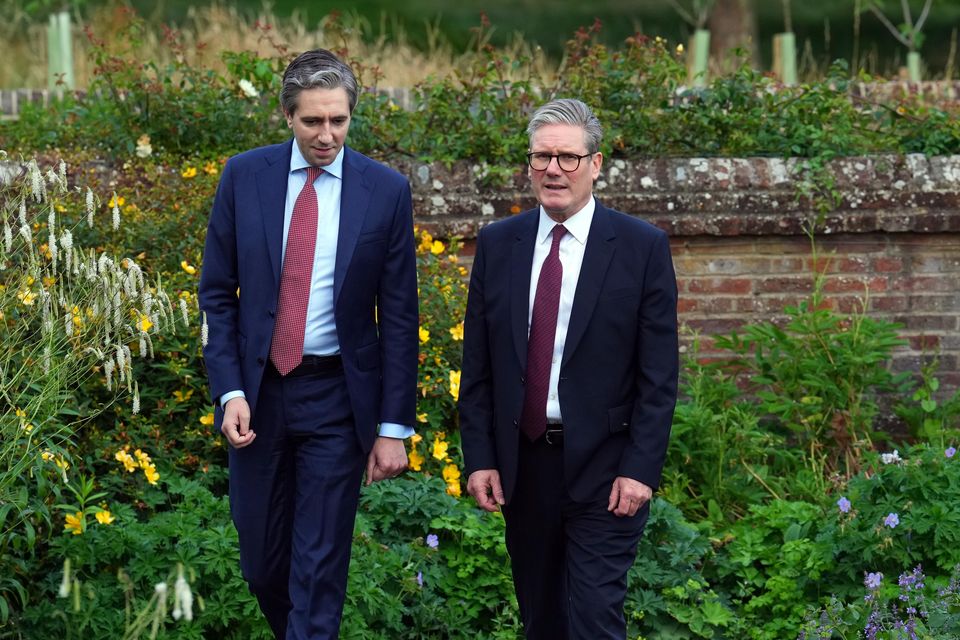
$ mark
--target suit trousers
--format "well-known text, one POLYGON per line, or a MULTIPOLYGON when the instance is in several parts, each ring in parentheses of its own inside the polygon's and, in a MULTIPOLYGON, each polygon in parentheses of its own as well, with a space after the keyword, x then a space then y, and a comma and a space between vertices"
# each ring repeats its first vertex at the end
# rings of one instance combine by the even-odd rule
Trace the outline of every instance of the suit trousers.
POLYGON ((627 586, 627 573, 635 559, 636 549, 649 513, 648 503, 632 517, 618 517, 607 511, 608 494, 589 503, 575 503, 566 492, 562 445, 551 445, 542 438, 532 443, 521 435, 516 486, 511 502, 503 508, 506 525, 506 544, 511 560, 514 582, 525 634, 528 640, 593 640, 626 638, 626 624, 623 609, 627 586))
POLYGON ((343 369, 305 375, 279 376, 268 364, 252 423, 257 438, 248 447, 230 450, 230 509, 239 535, 241 570, 277 640, 316 640, 337 638, 343 609, 355 517, 366 457, 356 435, 343 369))

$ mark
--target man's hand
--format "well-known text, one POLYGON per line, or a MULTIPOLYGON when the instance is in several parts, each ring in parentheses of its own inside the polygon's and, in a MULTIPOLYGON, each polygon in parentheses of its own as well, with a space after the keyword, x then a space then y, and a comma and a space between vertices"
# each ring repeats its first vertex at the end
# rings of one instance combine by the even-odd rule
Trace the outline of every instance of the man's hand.
POLYGON ((479 507, 489 512, 495 512, 505 503, 498 470, 493 469, 475 471, 469 476, 467 484, 467 492, 474 497, 479 507))
POLYGON ((221 430, 226 437, 230 445, 235 448, 244 448, 253 442, 256 435, 250 427, 250 410, 246 399, 242 397, 236 397, 229 400, 224 407, 224 415, 221 430))
POLYGON ((366 472, 366 485, 385 479, 397 476, 407 468, 407 455, 403 439, 388 437, 378 437, 368 457, 366 472))
POLYGON ((621 517, 635 515, 642 506, 651 499, 653 492, 650 487, 634 479, 625 477, 618 477, 614 480, 608 504, 608 511, 612 511, 615 515, 621 517))

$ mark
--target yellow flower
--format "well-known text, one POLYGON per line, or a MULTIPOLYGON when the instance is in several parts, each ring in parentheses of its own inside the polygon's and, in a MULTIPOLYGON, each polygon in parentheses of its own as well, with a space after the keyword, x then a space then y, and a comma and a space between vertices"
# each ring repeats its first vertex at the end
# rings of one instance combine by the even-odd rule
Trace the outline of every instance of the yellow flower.
POLYGON ((22 425, 22 429, 26 434, 30 434, 34 428, 34 425, 30 424, 31 423, 27 423, 22 425))
POLYGON ((431 254, 437 255, 441 254, 445 250, 445 246, 441 241, 437 240, 438 241, 434 241, 430 247, 431 254))
POLYGON ((435 459, 442 460, 446 459, 449 443, 439 437, 433 441, 433 445, 432 454, 435 459))
POLYGON ((901 105, 896 108, 896 113, 902 116, 907 114, 907 110, 901 105))
POLYGON ((41 453, 41 457, 44 462, 49 462, 55 458, 54 454, 49 451, 45 451, 41 453))
POLYGON ((59 203, 55 205, 56 212, 63 213, 67 211, 66 207, 59 203))
POLYGON ((215 175, 218 173, 218 169, 216 165, 212 160, 204 165, 204 172, 208 175, 215 175))
POLYGON ((65 516, 66 521, 64 527, 64 531, 69 531, 74 535, 80 535, 83 533, 84 525, 84 520, 83 513, 78 511, 74 515, 68 514, 65 516))
POLYGON ((181 174, 183 178, 189 179, 193 178, 197 175, 197 171, 196 167, 191 166, 183 170, 181 174))
POLYGON ((201 424, 209 426, 214 424, 215 419, 214 418, 214 414, 215 413, 211 412, 203 416, 199 420, 201 424))
POLYGON ((452 483, 447 484, 446 493, 452 496, 457 497, 461 497, 461 491, 460 482, 452 483))
POLYGON ((123 208, 124 213, 130 214, 138 210, 138 207, 133 203, 130 204, 123 208))
POLYGON ((148 467, 152 466, 152 462, 151 457, 140 449, 136 449, 134 454, 141 468, 147 469, 148 467))
POLYGON ((462 341, 464 336, 464 323, 460 322, 449 330, 451 335, 453 339, 458 341, 462 341))
POLYGON ((430 334, 428 330, 420 326, 419 331, 419 339, 422 344, 427 342, 430 338, 430 334))
POLYGON ((174 397, 176 398, 178 402, 186 402, 192 397, 193 393, 193 389, 189 389, 185 391, 177 390, 173 392, 174 397))
POLYGON ((148 466, 150 467, 144 469, 144 473, 147 480, 151 485, 156 485, 160 477, 159 473, 158 473, 153 465, 148 466))
POLYGON ((417 414, 416 418, 418 422, 425 423, 428 421, 428 415, 426 412, 422 413, 417 414))
POLYGON ((125 198, 118 196, 114 195, 107 204, 108 208, 112 209, 116 206, 117 207, 122 207, 125 203, 125 198))
POLYGON ((448 464, 443 469, 442 473, 445 483, 451 484, 455 482, 459 482, 461 475, 460 471, 455 464, 448 464))
POLYGON ((26 415, 25 411, 19 408, 18 407, 15 411, 15 415, 20 418, 22 418, 26 417, 26 415))
POLYGON ((17 293, 18 300, 20 300, 24 305, 31 306, 33 305, 36 297, 36 294, 27 289, 22 289, 17 293))
POLYGON ((185 260, 183 260, 180 265, 182 269, 190 275, 194 275, 196 272, 196 268, 190 264, 185 260))
POLYGON ((42 281, 44 288, 49 288, 53 286, 56 282, 56 278, 49 276, 45 276, 42 281))
POLYGON ((55 463, 57 467, 64 471, 66 471, 70 468, 70 464, 66 459, 59 455, 56 459, 55 463))
POLYGON ((420 471, 423 463, 426 459, 415 449, 409 453, 408 457, 408 461, 410 469, 414 471, 420 471))
POLYGON ((152 322, 149 317, 145 314, 141 314, 139 319, 136 324, 136 328, 142 332, 146 333, 154 326, 152 322))
POLYGON ((456 402, 459 398, 460 383, 461 377, 461 373, 458 369, 457 371, 449 371, 450 393, 456 402))
POLYGON ((679 43, 676 48, 676 52, 678 55, 682 55, 684 51, 684 47, 682 43, 679 43))
POLYGON ((115 517, 111 514, 109 510, 104 509, 96 513, 95 516, 98 522, 103 525, 109 525, 115 521, 115 517))
POLYGON ((126 471, 132 473, 139 467, 133 457, 125 450, 119 450, 115 455, 115 459, 123 464, 126 471))

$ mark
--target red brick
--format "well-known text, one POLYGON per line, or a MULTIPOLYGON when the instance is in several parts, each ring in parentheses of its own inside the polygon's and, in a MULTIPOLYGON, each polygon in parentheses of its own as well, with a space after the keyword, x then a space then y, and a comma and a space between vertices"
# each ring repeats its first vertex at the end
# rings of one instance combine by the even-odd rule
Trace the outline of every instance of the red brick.
POLYGON ((812 291, 812 277, 797 277, 793 278, 783 277, 771 277, 769 278, 760 278, 754 283, 755 291, 762 293, 807 292, 812 291))
POLYGON ((897 257, 879 257, 873 259, 872 267, 875 272, 882 273, 898 273, 902 271, 904 267, 904 259, 897 257))
POLYGON ((939 336, 933 335, 921 335, 917 336, 906 336, 912 349, 916 351, 930 351, 935 350, 939 347, 940 341, 939 336))
POLYGON ((878 293, 886 291, 887 287, 887 277, 881 277, 865 278, 845 277, 829 277, 825 283, 823 288, 824 292, 831 293, 837 292, 872 293, 878 293))
POLYGON ((956 295, 950 296, 926 295, 916 295, 908 297, 908 308, 915 311, 956 311, 960 310, 960 296, 956 295))
POLYGON ((956 292, 960 291, 960 278, 956 277, 940 276, 911 276, 891 279, 891 290, 900 291, 925 293, 936 292, 956 292))
POLYGON ((869 307, 871 310, 887 312, 896 312, 905 311, 909 305, 909 300, 903 296, 878 296, 869 298, 869 307))
POLYGON ((753 283, 750 279, 738 278, 711 278, 709 279, 692 279, 688 281, 688 292, 693 293, 736 294, 749 294, 752 290, 753 283))
POLYGON ((693 314, 716 314, 729 313, 733 311, 735 299, 728 297, 702 296, 687 296, 678 300, 678 313, 683 302, 683 309, 682 313, 693 314))
POLYGON ((955 315, 924 315, 913 314, 909 315, 897 315, 892 317, 891 320, 903 325, 908 330, 929 332, 936 331, 953 332, 957 330, 958 324, 958 317, 955 315))

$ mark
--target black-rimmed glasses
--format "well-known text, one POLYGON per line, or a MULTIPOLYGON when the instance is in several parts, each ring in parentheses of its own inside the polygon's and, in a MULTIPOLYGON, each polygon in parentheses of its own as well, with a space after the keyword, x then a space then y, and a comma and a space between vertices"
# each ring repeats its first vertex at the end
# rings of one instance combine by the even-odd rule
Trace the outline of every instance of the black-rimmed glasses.
POLYGON ((574 172, 578 169, 583 158, 589 157, 595 154, 591 153, 582 155, 572 154, 551 154, 543 152, 531 152, 526 155, 530 167, 535 170, 542 171, 547 169, 552 159, 556 158, 560 169, 566 172, 574 172))

